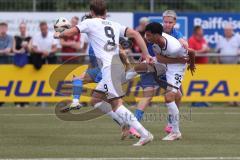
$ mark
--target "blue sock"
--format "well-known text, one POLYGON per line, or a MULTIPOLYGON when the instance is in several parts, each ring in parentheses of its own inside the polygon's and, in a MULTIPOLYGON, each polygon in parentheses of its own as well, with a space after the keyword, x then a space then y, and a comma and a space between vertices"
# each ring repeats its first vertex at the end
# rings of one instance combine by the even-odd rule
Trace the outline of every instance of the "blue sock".
POLYGON ((73 99, 78 99, 79 101, 82 92, 82 88, 83 84, 82 80, 78 79, 74 80, 73 79, 72 85, 73 83, 73 99))
POLYGON ((139 122, 140 121, 141 121, 143 117, 144 113, 144 111, 137 109, 135 111, 135 116, 139 122))

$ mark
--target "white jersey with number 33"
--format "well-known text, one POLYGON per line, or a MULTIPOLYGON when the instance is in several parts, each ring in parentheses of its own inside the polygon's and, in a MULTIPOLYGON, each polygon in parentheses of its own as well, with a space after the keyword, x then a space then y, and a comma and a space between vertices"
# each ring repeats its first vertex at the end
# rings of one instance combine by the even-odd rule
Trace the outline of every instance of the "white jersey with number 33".
POLYGON ((99 18, 94 18, 90 19, 87 19, 80 23, 77 27, 80 31, 81 33, 85 33, 88 35, 89 41, 92 47, 97 58, 101 60, 103 64, 103 67, 109 66, 113 63, 117 63, 113 61, 113 57, 114 55, 119 54, 119 39, 120 35, 121 37, 125 36, 125 33, 127 28, 118 23, 112 21, 106 20, 99 18))

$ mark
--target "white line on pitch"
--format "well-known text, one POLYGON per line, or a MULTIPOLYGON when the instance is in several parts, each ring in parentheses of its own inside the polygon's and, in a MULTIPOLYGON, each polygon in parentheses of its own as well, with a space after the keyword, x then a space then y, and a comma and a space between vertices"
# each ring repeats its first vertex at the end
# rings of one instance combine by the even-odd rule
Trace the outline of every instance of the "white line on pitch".
POLYGON ((0 116, 53 116, 57 114, 28 114, 24 113, 26 114, 0 114, 0 116))
MULTIPOLYGON (((19 113, 14 114, 10 113, 3 114, 5 113, 1 114, 0 115, 1 116, 55 116, 55 114, 51 113, 50 115, 49 113, 43 114, 35 114, 19 113)), ((231 112, 215 113, 202 113, 192 112, 191 114, 194 115, 224 115, 222 114, 227 115, 240 115, 240 112, 231 112)), ((182 114, 189 114, 191 113, 186 112, 182 112, 182 114)), ((150 112, 146 112, 149 113, 150 115, 150 112)))

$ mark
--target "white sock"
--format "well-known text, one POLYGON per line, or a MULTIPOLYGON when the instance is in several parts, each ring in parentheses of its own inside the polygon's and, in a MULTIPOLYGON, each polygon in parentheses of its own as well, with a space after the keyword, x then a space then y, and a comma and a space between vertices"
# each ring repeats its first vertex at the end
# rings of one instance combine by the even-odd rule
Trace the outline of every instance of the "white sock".
POLYGON ((173 116, 171 116, 172 125, 172 129, 174 133, 178 133, 180 132, 179 129, 179 111, 177 106, 175 102, 169 102, 171 103, 166 103, 166 105, 168 108, 168 114, 173 116))
POLYGON ((117 122, 120 126, 123 125, 123 121, 121 117, 119 117, 116 113, 112 111, 112 108, 110 104, 104 101, 100 102, 94 105, 94 108, 98 108, 100 110, 104 113, 106 113, 106 115, 110 116, 113 120, 117 122))
POLYGON ((146 137, 148 136, 148 132, 136 118, 125 106, 121 105, 115 112, 119 117, 122 117, 123 121, 131 127, 135 128, 141 136, 142 137, 146 137))
POLYGON ((121 117, 118 116, 115 112, 111 111, 106 114, 109 116, 114 120, 115 120, 121 127, 124 123, 121 117))
POLYGON ((73 99, 72 102, 75 103, 79 103, 79 99, 73 99))
POLYGON ((133 79, 138 73, 132 68, 133 69, 129 69, 126 73, 126 79, 127 81, 133 79))

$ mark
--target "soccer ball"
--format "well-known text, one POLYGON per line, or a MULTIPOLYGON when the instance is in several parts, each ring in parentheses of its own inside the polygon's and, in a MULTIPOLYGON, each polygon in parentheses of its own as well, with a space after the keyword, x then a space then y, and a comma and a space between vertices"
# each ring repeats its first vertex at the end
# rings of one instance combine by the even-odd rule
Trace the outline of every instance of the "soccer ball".
POLYGON ((54 25, 54 30, 57 32, 62 32, 66 29, 69 29, 71 26, 70 22, 65 18, 61 17, 58 19, 57 20, 54 25))

